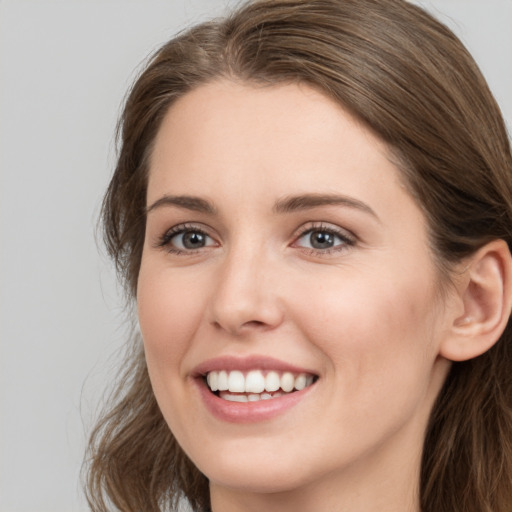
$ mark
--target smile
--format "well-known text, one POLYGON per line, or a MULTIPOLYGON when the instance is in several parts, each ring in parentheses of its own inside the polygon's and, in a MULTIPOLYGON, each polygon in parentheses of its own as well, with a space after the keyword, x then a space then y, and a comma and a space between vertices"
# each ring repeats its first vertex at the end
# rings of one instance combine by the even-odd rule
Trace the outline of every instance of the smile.
POLYGON ((253 402, 278 398, 296 391, 300 391, 310 386, 314 383, 315 378, 312 374, 287 372, 267 371, 256 369, 247 372, 243 372, 239 370, 229 370, 211 371, 206 374, 206 383, 211 391, 224 400, 235 402, 253 402))
POLYGON ((302 403, 309 403, 308 397, 313 394, 321 377, 313 370, 264 355, 253 354, 245 357, 227 356, 227 355, 204 361, 192 370, 190 375, 202 402, 208 411, 216 418, 224 422, 245 424, 271 420, 302 403))

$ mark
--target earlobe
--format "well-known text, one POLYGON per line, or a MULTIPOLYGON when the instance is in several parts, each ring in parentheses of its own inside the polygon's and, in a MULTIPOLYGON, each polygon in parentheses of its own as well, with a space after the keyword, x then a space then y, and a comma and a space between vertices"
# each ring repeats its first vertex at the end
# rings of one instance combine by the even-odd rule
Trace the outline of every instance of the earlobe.
POLYGON ((480 249, 470 258, 462 279, 458 290, 464 313, 456 315, 451 323, 450 332, 442 342, 440 354, 447 359, 454 361, 461 361, 471 359, 484 353, 496 343, 505 329, 511 313, 512 305, 512 257, 505 241, 501 240, 496 240, 487 244, 480 249))

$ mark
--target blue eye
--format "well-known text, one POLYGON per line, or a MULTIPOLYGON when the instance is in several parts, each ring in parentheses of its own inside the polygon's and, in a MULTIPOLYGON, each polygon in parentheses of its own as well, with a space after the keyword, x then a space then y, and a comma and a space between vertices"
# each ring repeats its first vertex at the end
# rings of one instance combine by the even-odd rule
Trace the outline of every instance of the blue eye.
POLYGON ((174 246, 180 249, 185 249, 190 250, 202 248, 206 246, 208 242, 209 236, 199 231, 186 231, 179 234, 173 236, 171 240, 174 246))
POLYGON ((331 250, 339 250, 354 244, 353 240, 347 236, 337 232, 332 229, 322 228, 311 228, 304 232, 297 240, 294 245, 316 251, 324 252, 328 252, 331 250))
POLYGON ((206 233, 200 229, 193 227, 176 226, 164 234, 159 243, 159 246, 164 247, 169 251, 178 253, 199 250, 203 248, 216 245, 215 241, 206 233))

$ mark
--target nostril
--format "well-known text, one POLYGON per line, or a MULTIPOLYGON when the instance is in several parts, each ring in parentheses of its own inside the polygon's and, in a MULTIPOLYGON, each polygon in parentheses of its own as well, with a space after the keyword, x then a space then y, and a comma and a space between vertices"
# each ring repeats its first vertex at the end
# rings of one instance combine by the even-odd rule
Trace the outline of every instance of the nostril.
POLYGON ((212 301, 211 308, 209 315, 211 324, 217 330, 223 330, 235 335, 256 331, 260 332, 274 328, 280 325, 283 320, 283 312, 276 302, 272 300, 269 304, 252 304, 241 301, 232 301, 228 304, 226 300, 222 303, 212 301))
MULTIPOLYGON (((244 323, 237 328, 236 327, 236 331, 238 331, 246 329, 260 329, 265 328, 266 324, 265 322, 255 320, 253 321, 249 321, 244 323)), ((216 329, 224 329, 220 322, 216 321, 213 324, 216 329)))
POLYGON ((253 320, 255 321, 251 321, 244 323, 242 327, 246 326, 249 327, 258 327, 265 326, 265 323, 261 321, 253 320))

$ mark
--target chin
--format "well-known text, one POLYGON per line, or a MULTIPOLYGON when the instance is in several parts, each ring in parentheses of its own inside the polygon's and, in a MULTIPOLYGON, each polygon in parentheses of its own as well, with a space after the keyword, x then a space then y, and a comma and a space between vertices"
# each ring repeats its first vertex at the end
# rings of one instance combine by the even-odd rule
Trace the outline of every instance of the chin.
POLYGON ((291 453, 283 452, 281 443, 281 451, 277 447, 273 449, 268 446, 264 449, 246 449, 242 447, 229 449, 224 448, 218 451, 213 456, 205 457, 204 451, 199 460, 192 459, 201 472, 206 475, 212 484, 241 491, 265 494, 291 491, 307 484, 315 479, 314 468, 301 462, 308 459, 296 456, 300 451, 295 448, 291 453))
POLYGON ((306 476, 297 474, 288 470, 277 468, 270 470, 263 468, 256 468, 248 466, 241 470, 228 467, 217 468, 212 470, 211 474, 206 474, 212 484, 231 489, 246 492, 258 494, 262 494, 285 493, 304 486, 308 480, 306 476))

